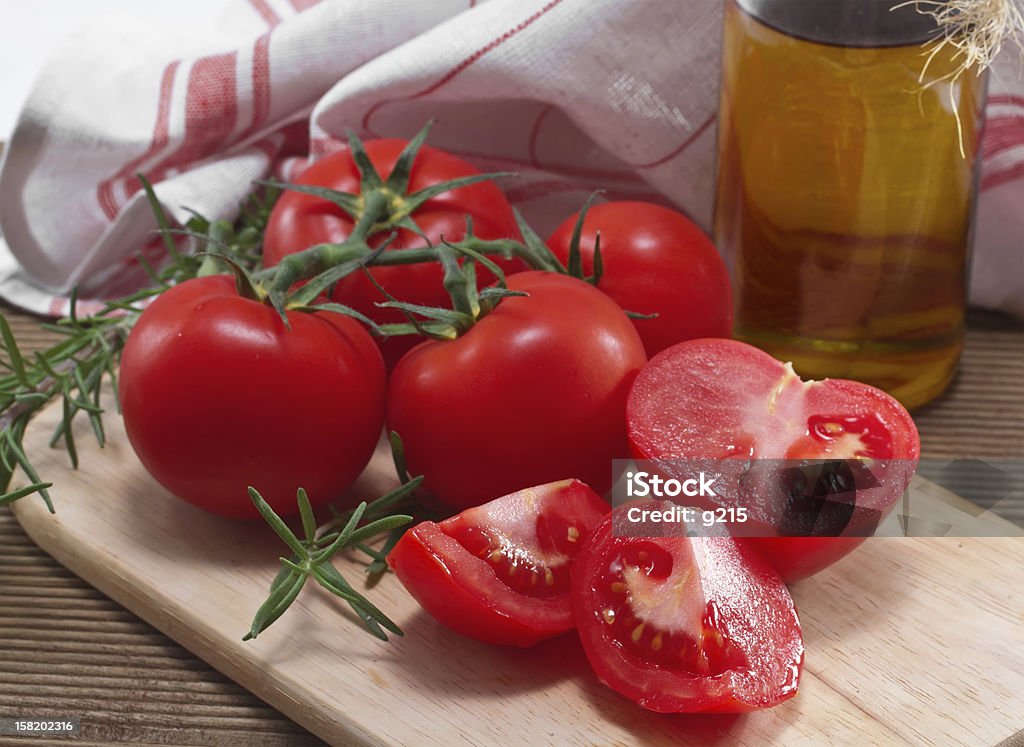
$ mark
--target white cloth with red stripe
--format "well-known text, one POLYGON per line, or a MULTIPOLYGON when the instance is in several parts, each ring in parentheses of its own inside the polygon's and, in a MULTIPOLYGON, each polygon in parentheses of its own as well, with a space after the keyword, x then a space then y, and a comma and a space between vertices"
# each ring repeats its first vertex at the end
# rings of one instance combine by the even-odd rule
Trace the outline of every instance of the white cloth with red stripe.
MULTIPOLYGON (((429 118, 438 119, 430 143, 463 156, 485 170, 515 170, 519 176, 501 185, 543 236, 597 188, 607 189, 608 197, 667 200, 708 226, 712 200, 722 3, 697 0, 235 0, 220 26, 175 34, 161 28, 102 24, 75 37, 46 65, 18 122, 0 177, 0 295, 29 310, 64 314, 69 290, 78 284, 86 313, 102 298, 120 295, 143 280, 136 254, 145 246, 157 256, 162 249, 151 240, 155 222, 134 173, 146 172, 164 206, 182 223, 190 207, 209 217, 230 217, 254 180, 270 175, 293 178, 309 159, 288 155, 297 128, 309 130, 312 159, 341 146, 347 128, 364 137, 413 135, 429 118)), ((1006 52, 992 80, 971 292, 974 303, 1024 314, 1024 90, 1013 54, 1006 52)))

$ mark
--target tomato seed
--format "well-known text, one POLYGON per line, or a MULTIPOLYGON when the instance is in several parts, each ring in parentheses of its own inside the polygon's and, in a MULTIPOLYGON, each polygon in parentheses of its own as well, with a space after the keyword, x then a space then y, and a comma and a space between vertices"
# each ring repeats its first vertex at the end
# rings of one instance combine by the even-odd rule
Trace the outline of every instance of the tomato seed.
POLYGON ((634 643, 638 643, 642 637, 645 627, 644 623, 639 623, 633 630, 631 634, 631 638, 634 643))

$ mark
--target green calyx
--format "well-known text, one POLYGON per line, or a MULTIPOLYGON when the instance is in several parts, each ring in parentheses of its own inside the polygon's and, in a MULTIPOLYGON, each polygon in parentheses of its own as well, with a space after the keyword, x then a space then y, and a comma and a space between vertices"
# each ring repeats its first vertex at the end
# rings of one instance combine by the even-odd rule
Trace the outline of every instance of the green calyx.
MULTIPOLYGON (((583 229, 587 214, 596 198, 604 193, 600 190, 592 193, 585 202, 578 215, 574 227, 570 242, 566 266, 560 266, 557 270, 597 287, 604 274, 604 266, 601 248, 601 235, 599 230, 595 234, 593 256, 593 271, 591 275, 586 275, 583 270, 581 243, 583 229)), ((535 246, 544 244, 520 218, 520 228, 527 243, 535 246)), ((658 317, 657 313, 647 314, 624 310, 627 316, 632 319, 652 319, 658 317)))
MULTIPOLYGON (((501 177, 508 174, 480 174, 443 182, 409 193, 412 168, 432 126, 429 122, 404 148, 387 180, 381 177, 358 137, 350 132, 348 138, 350 151, 361 179, 360 194, 353 194, 318 186, 285 184, 271 181, 262 184, 320 197, 335 205, 355 222, 350 236, 342 243, 317 245, 284 258, 278 266, 258 272, 249 282, 259 299, 273 305, 287 325, 286 311, 292 309, 309 310, 311 302, 348 274, 374 264, 400 264, 438 260, 429 248, 414 254, 404 251, 398 256, 385 256, 383 251, 393 240, 398 230, 404 229, 426 238, 412 216, 428 200, 463 187, 501 177), (392 233, 382 245, 374 249, 369 244, 371 237, 388 232, 392 233), (296 290, 295 284, 305 280, 310 282, 296 290)), ((372 326, 373 332, 380 333, 380 329, 372 326)), ((510 251, 503 246, 498 251, 510 251)), ((349 315, 358 316, 349 309, 349 315)), ((239 280, 240 291, 244 283, 239 280)))
POLYGON ((362 221, 367 214, 372 216, 368 235, 405 228, 423 237, 423 232, 413 219, 413 213, 429 200, 463 187, 512 175, 506 172, 474 175, 446 181, 409 193, 411 174, 416 159, 432 127, 432 122, 428 122, 407 145, 399 157, 391 173, 386 180, 382 178, 373 165, 361 141, 351 131, 348 136, 349 147, 361 177, 361 196, 354 201, 341 200, 335 203, 355 221, 362 221), (375 195, 380 197, 380 203, 371 207, 371 200, 375 195))
POLYGON ((443 242, 431 250, 444 269, 444 286, 452 301, 452 309, 428 307, 405 303, 388 295, 384 288, 378 284, 377 288, 389 298, 378 306, 399 309, 407 315, 408 323, 380 325, 385 334, 417 334, 443 340, 457 339, 488 314, 505 298, 529 295, 524 292, 508 289, 503 270, 487 255, 501 254, 507 258, 516 257, 524 259, 532 268, 572 276, 596 286, 603 273, 599 234, 595 240, 593 275, 587 276, 583 274, 580 244, 585 217, 592 203, 601 193, 596 191, 586 201, 576 221, 570 247, 567 266, 563 265, 517 210, 514 214, 524 242, 495 242, 482 240, 474 236, 472 220, 467 217, 466 239, 460 242, 443 242), (497 278, 497 284, 478 291, 476 267, 479 263, 497 278))
POLYGON ((381 325, 383 331, 389 335, 414 334, 444 340, 456 339, 464 334, 489 313, 505 298, 529 295, 522 291, 510 290, 507 286, 504 272, 492 259, 465 244, 442 242, 436 249, 437 258, 444 270, 444 286, 452 301, 451 309, 405 303, 391 297, 381 285, 376 286, 390 299, 378 306, 398 309, 406 315, 408 323, 381 325), (478 263, 487 268, 497 279, 496 285, 478 290, 476 267, 478 263), (460 254, 464 259, 460 263, 460 254))
POLYGON ((586 216, 595 199, 604 192, 595 190, 588 198, 581 209, 576 221, 571 239, 568 258, 567 270, 568 274, 591 284, 597 286, 603 274, 603 262, 600 244, 601 238, 599 231, 595 235, 593 258, 593 274, 589 276, 584 275, 583 271, 580 244, 586 216))

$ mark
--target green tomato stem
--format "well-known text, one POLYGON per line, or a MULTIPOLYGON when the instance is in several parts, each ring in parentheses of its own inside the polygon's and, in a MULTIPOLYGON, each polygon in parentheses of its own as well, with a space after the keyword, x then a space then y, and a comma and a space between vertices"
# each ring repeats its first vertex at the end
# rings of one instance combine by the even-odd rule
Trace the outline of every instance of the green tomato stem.
POLYGON ((269 288, 270 292, 285 293, 297 282, 310 278, 340 264, 371 253, 367 240, 378 220, 386 216, 387 210, 387 197, 381 190, 373 190, 366 195, 364 209, 349 238, 340 244, 319 244, 297 253, 285 256, 272 273, 269 288))

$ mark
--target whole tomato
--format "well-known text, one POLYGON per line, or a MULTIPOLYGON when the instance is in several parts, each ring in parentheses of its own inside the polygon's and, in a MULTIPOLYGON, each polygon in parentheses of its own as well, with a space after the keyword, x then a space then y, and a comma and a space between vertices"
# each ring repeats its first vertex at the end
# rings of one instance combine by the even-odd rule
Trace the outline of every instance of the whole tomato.
POLYGON ((641 340, 626 315, 611 299, 581 280, 564 275, 533 271, 510 276, 507 287, 529 295, 505 298, 458 339, 427 341, 407 353, 393 370, 389 384, 387 423, 403 440, 410 473, 424 475, 426 489, 444 506, 459 511, 530 486, 571 478, 582 480, 601 493, 611 487, 613 458, 629 457, 625 431, 625 407, 630 385, 646 360, 641 340))
MULTIPOLYGON (((730 280, 725 264, 710 239, 690 220, 676 211, 655 204, 639 202, 611 202, 593 206, 586 214, 580 244, 583 272, 592 275, 595 240, 599 232, 603 272, 597 286, 627 311, 658 315, 654 318, 633 320, 650 357, 678 342, 698 338, 731 336, 733 308, 730 280)), ((549 247, 563 263, 568 261, 570 245, 578 214, 565 221, 548 240, 549 247)))
MULTIPOLYGON (((475 235, 483 239, 517 238, 519 234, 511 204, 493 182, 485 181, 449 191, 427 200, 411 216, 424 235, 400 228, 388 251, 425 247, 441 240, 458 241, 465 237, 466 216, 472 217, 475 235)), ((264 238, 264 261, 267 266, 276 265, 283 257, 319 243, 340 243, 350 235, 354 222, 345 212, 323 198, 287 190, 279 199, 270 215, 264 238)), ((449 300, 442 283, 443 274, 437 262, 374 267, 371 271, 375 280, 399 301, 434 307, 447 305, 449 300)), ((353 273, 336 284, 333 299, 357 310, 379 323, 405 323, 406 317, 399 310, 378 308, 375 304, 389 300, 363 273, 353 273)), ((409 193, 451 180, 481 173, 457 157, 425 145, 419 151, 410 173, 409 193)), ((350 150, 345 150, 323 157, 303 173, 296 184, 320 186, 359 195, 363 183, 350 150)), ((365 142, 366 152, 381 178, 388 179, 407 141, 387 139, 365 142)), ((380 343, 389 370, 399 358, 417 342, 416 338, 394 337, 380 343)), ((526 269, 521 261, 495 258, 506 274, 526 269)), ((481 268, 478 280, 481 288, 495 281, 494 275, 481 268)), ((393 232, 385 225, 373 238, 371 245, 377 245, 393 232)))
POLYGON ((281 516, 296 513, 296 489, 305 488, 314 507, 339 497, 365 467, 381 434, 385 406, 385 373, 381 356, 369 334, 355 321, 334 313, 287 312, 291 330, 271 306, 240 296, 230 276, 211 276, 189 280, 163 293, 139 318, 123 349, 119 389, 127 435, 140 460, 153 477, 175 495, 207 511, 231 517, 258 517, 246 488, 252 484, 281 516))

